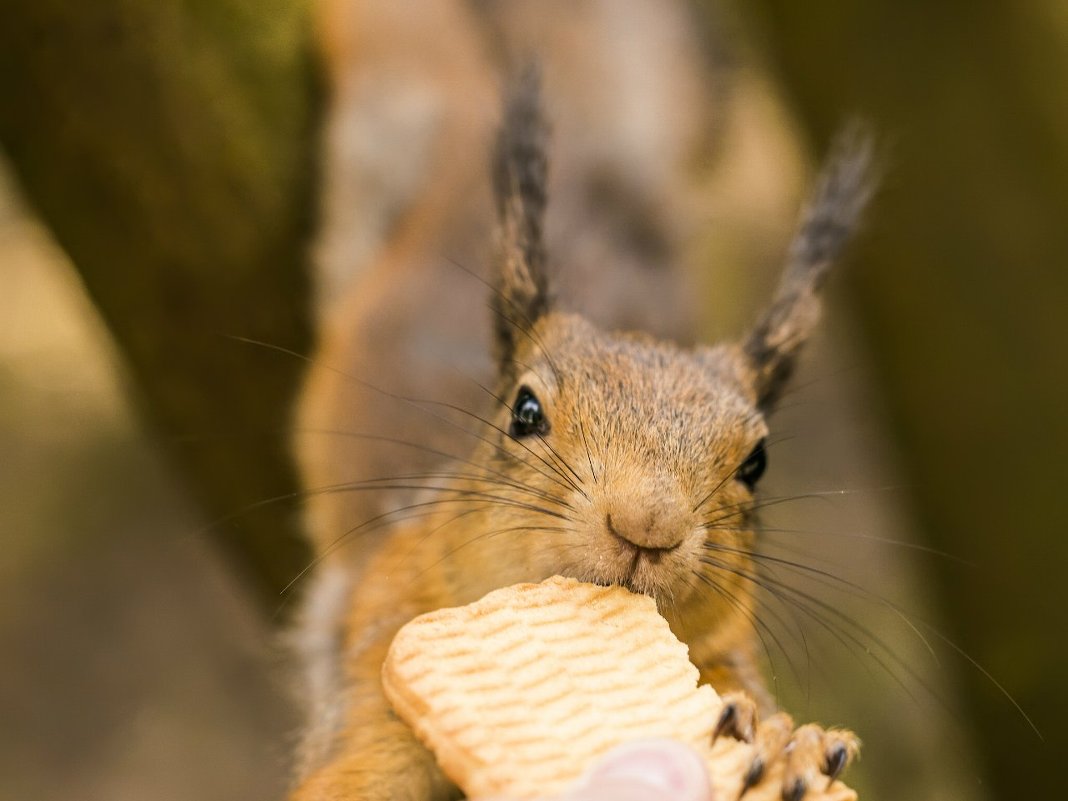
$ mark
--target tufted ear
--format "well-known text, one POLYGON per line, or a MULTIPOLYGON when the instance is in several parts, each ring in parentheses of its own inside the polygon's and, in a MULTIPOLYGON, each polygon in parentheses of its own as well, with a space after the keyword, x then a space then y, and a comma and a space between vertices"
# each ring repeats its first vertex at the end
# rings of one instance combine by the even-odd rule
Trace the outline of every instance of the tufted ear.
POLYGON ((496 143, 492 166, 494 190, 499 222, 499 241, 495 267, 493 304, 497 358, 503 366, 512 358, 520 337, 549 309, 550 303, 543 236, 543 223, 546 200, 548 126, 540 102, 540 70, 531 64, 511 84, 506 95, 503 120, 496 143))
POLYGON ((869 131, 859 123, 854 123, 841 132, 836 139, 826 166, 819 177, 815 191, 802 213, 799 227, 790 247, 785 269, 772 304, 762 315, 744 343, 744 351, 754 373, 754 382, 759 407, 768 408, 775 403, 792 372, 800 349, 818 323, 821 307, 820 290, 830 267, 841 254, 857 227, 876 186, 873 139, 869 131))

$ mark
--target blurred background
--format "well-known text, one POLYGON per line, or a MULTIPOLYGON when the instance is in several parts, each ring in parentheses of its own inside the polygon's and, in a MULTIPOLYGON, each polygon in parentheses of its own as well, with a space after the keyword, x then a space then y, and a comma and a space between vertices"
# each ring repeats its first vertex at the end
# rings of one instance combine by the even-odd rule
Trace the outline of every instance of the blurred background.
MULTIPOLYGON (((321 181, 319 133, 329 87, 318 54, 331 35, 300 0, 72 4, 57 0, 9 0, 0 14, 0 530, 4 545, 0 618, 0 798, 280 798, 298 722, 280 636, 302 587, 282 592, 310 558, 297 533, 298 502, 283 497, 296 487, 285 431, 303 362, 241 338, 310 354, 313 348, 309 257, 321 181)), ((708 227, 695 246, 705 255, 706 334, 739 332, 770 291, 805 185, 838 124, 851 113, 865 116, 884 139, 885 182, 865 233, 834 283, 829 317, 773 427, 783 438, 772 450, 768 494, 818 496, 776 507, 766 518, 768 553, 811 569, 774 568, 799 591, 794 609, 768 603, 769 649, 776 690, 798 716, 851 726, 866 740, 865 760, 849 774, 865 798, 994 799, 1056 795, 1065 737, 1068 597, 1068 497, 1056 479, 1068 450, 1068 322, 1068 6, 1055 0, 1018 4, 793 3, 782 0, 721 1, 693 7, 721 103, 707 195, 708 227)))

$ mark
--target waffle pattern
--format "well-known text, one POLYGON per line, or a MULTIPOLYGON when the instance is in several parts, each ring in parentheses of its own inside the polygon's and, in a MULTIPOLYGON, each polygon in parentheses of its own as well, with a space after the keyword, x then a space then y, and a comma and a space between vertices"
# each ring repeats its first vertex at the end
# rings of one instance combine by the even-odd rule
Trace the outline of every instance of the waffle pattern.
POLYGON ((444 772, 470 796, 502 796, 518 799, 551 797, 574 784, 590 765, 617 745, 643 738, 666 737, 689 744, 709 760, 716 798, 736 798, 754 753, 752 746, 724 737, 712 749, 709 738, 723 704, 711 686, 697 686, 698 673, 652 600, 617 587, 602 587, 557 577, 538 584, 524 584, 492 592, 471 606, 435 611, 412 621, 397 634, 383 668, 383 687, 394 708, 436 756, 444 772))

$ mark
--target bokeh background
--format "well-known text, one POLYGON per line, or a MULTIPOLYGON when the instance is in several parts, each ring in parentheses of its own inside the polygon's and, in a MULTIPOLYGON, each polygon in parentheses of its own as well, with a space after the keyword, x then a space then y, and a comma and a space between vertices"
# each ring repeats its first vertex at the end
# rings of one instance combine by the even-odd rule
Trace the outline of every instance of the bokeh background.
MULTIPOLYGON (((280 634, 301 588, 280 592, 308 561, 296 529, 299 501, 254 504, 294 491, 284 432, 303 361, 242 341, 244 337, 311 355, 309 256, 319 185, 318 133, 326 95, 311 4, 294 0, 144 3, 10 0, 0 12, 0 500, 0 656, 0 798, 271 798, 285 793, 288 754, 298 725, 280 634)), ((854 779, 867 798, 982 799, 1056 796, 1066 739, 1058 724, 1067 715, 1068 495, 1060 485, 1068 444, 1068 277, 1068 7, 1063 3, 724 2, 695 6, 724 103, 708 201, 707 333, 737 333, 766 296, 812 166, 845 115, 859 112, 883 135, 886 179, 868 228, 833 287, 830 317, 774 427, 784 435, 772 452, 771 495, 820 494, 776 508, 768 518, 769 552, 812 567, 776 573, 811 597, 807 611, 768 604, 776 687, 790 709, 858 729, 868 746, 854 779)))

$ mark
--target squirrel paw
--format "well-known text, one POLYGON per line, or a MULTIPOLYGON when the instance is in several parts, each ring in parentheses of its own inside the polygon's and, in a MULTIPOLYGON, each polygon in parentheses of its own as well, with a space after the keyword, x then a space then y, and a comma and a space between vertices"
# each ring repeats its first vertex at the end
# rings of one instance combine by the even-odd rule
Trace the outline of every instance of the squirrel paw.
POLYGON ((731 692, 723 696, 724 706, 712 735, 713 742, 723 734, 744 742, 751 743, 755 740, 758 716, 756 703, 749 695, 743 692, 731 692))
POLYGON ((789 743, 794 728, 792 719, 788 714, 780 712, 773 715, 761 722, 757 728, 754 743, 755 747, 754 756, 743 782, 740 795, 744 796, 747 791, 762 781, 771 765, 782 758, 789 743))
POLYGON ((851 731, 840 729, 826 729, 814 724, 808 724, 797 728, 784 748, 786 763, 782 786, 783 801, 801 801, 809 789, 820 785, 822 776, 827 777, 823 786, 828 788, 859 753, 860 741, 851 731))
MULTIPOLYGON (((840 729, 826 729, 814 724, 807 724, 795 729, 792 717, 780 711, 755 725, 755 734, 751 741, 754 746, 754 755, 740 791, 740 798, 771 774, 771 781, 781 779, 781 796, 784 801, 802 801, 810 789, 827 789, 859 753, 860 741, 851 731, 840 729)), ((729 706, 724 709, 717 731, 732 731, 733 722, 723 723, 723 719, 731 715, 736 719, 743 715, 742 711, 729 712, 733 696, 725 696, 729 706)))

